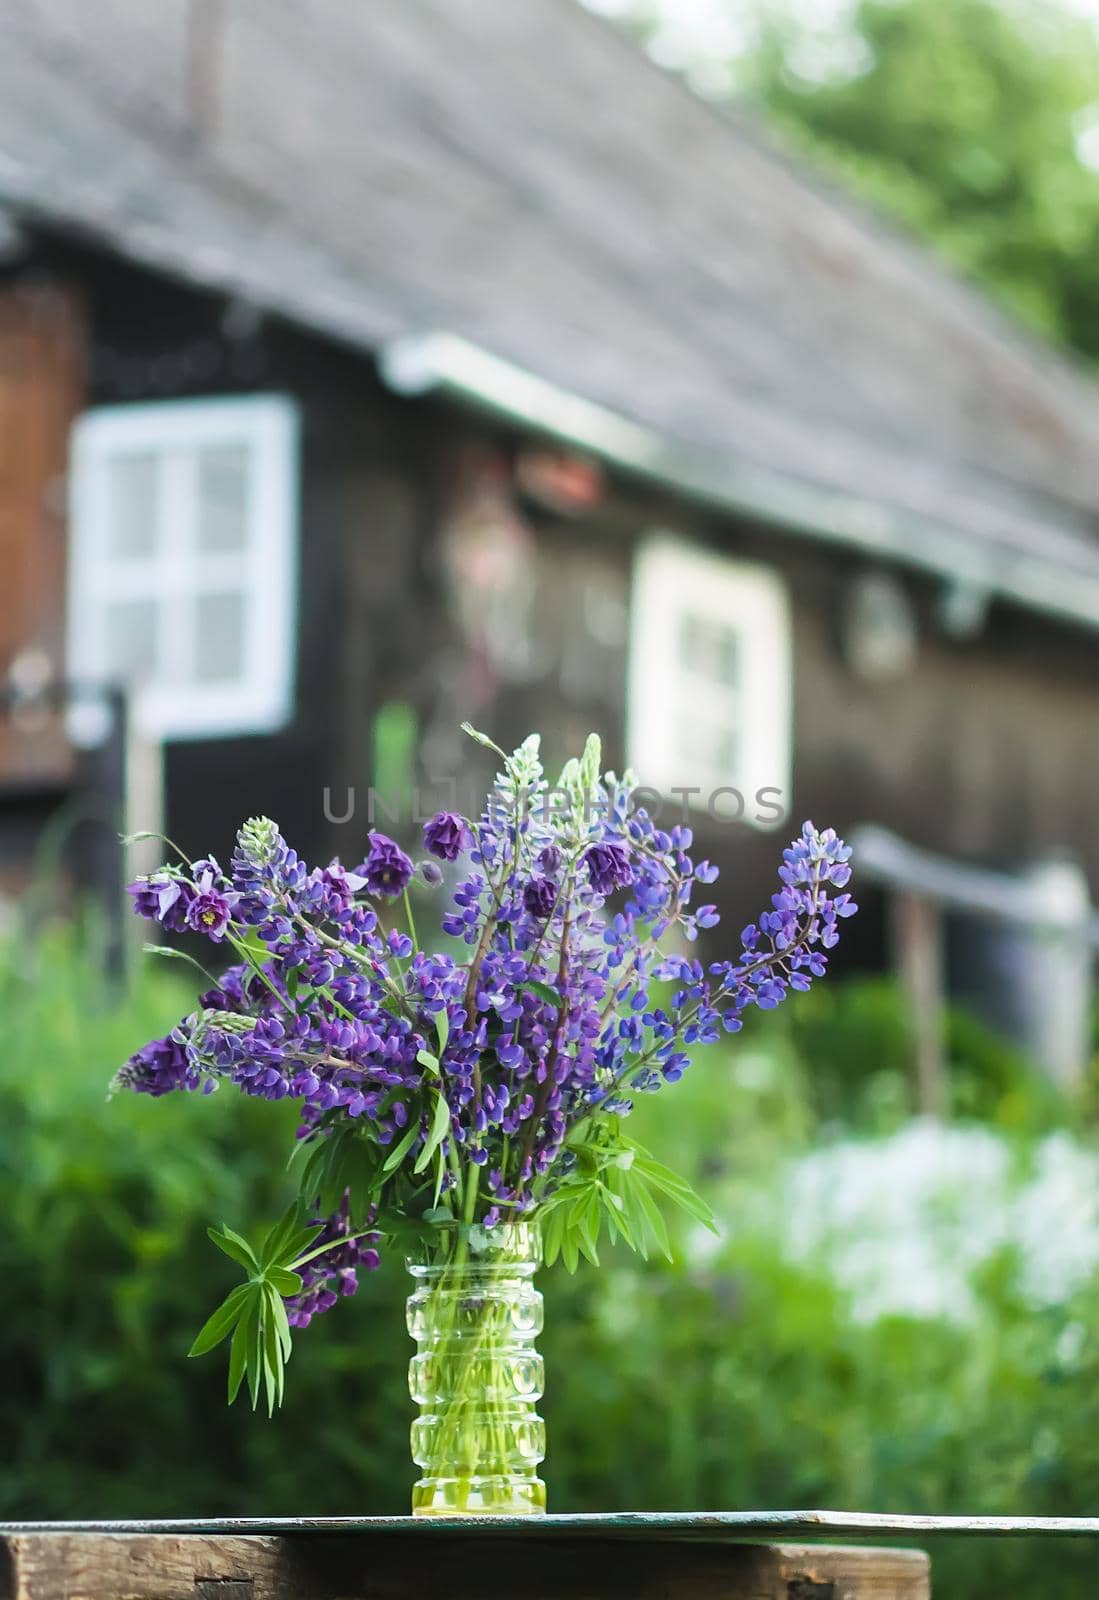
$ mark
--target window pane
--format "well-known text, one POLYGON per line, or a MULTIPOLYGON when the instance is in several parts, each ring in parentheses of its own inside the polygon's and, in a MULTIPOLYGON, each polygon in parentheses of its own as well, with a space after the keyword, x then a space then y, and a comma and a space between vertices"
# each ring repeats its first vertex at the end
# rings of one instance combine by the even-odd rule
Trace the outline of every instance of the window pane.
POLYGON ((157 669, 157 608, 155 602, 147 600, 116 600, 105 603, 103 614, 104 644, 103 656, 105 676, 109 682, 144 685, 155 677, 157 669))
MULTIPOLYGON (((737 734, 733 727, 684 714, 678 718, 676 740, 678 756, 683 763, 685 774, 692 775, 702 772, 726 782, 735 783, 739 755, 737 734)), ((689 781, 686 775, 682 781, 689 781)))
POLYGON ((158 461, 155 453, 145 452, 117 456, 110 462, 108 476, 108 547, 110 556, 124 560, 148 558, 154 554, 156 543, 158 461))
POLYGON ((245 618, 245 596, 238 592, 199 594, 195 605, 194 679, 200 683, 235 681, 241 677, 243 655, 243 630, 245 618))
POLYGON ((736 630, 715 619, 685 612, 680 619, 679 654, 680 662, 684 670, 714 683, 734 687, 738 681, 738 639, 736 630))
POLYGON ((247 543, 248 451, 243 445, 203 448, 197 460, 197 541, 199 550, 209 553, 241 551, 247 543))

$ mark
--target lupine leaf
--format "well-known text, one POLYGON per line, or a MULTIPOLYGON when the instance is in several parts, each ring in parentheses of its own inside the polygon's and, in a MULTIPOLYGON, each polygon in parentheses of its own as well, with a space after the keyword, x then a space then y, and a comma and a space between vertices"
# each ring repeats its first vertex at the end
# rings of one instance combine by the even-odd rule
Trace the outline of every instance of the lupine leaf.
POLYGON ((555 1206, 549 1212, 544 1225, 543 1236, 544 1261, 548 1265, 553 1265, 560 1253, 563 1240, 564 1226, 563 1212, 561 1206, 555 1206))
POLYGON ((620 1182, 620 1191, 624 1208, 624 1216, 619 1218, 620 1225, 624 1222, 622 1230, 625 1242, 646 1260, 648 1259, 648 1243, 645 1216, 636 1195, 634 1186, 627 1182, 620 1182))
POLYGON ((556 1010, 560 1008, 561 1002, 560 994, 550 985, 538 980, 529 979, 520 983, 517 987, 521 990, 526 990, 532 992, 556 1010))
POLYGON ((449 1106, 444 1094, 438 1093, 435 1098, 431 1125, 427 1139, 417 1158, 413 1170, 415 1174, 425 1169, 435 1152, 449 1134, 451 1129, 451 1122, 449 1106))
POLYGON ((631 1218, 629 1205, 623 1193, 622 1173, 612 1165, 608 1171, 603 1193, 604 1205, 608 1221, 608 1227, 612 1240, 618 1235, 631 1248, 643 1254, 644 1237, 638 1240, 631 1218))
POLYGON ((234 1400, 247 1373, 253 1393, 253 1406, 255 1392, 252 1368, 255 1334, 259 1319, 259 1302, 262 1297, 262 1288, 259 1284, 249 1285, 251 1293, 234 1333, 230 1354, 228 1397, 230 1405, 234 1400))
POLYGON ((336 1192, 330 1211, 337 1209, 345 1193, 348 1195, 351 1219, 356 1224, 365 1219, 375 1196, 381 1176, 380 1159, 377 1147, 369 1144, 362 1138, 353 1133, 346 1142, 342 1160, 336 1174, 336 1192))
POLYGON ((292 1334, 284 1301, 281 1295, 276 1295, 272 1301, 272 1307, 275 1323, 278 1333, 284 1362, 289 1360, 292 1348, 292 1334))
POLYGON ((433 1013, 438 1043, 438 1053, 440 1060, 445 1052, 449 1038, 449 1016, 445 1007, 433 1013))
POLYGON ((712 1211, 708 1205, 679 1174, 655 1160, 645 1148, 631 1141, 623 1139, 624 1146, 633 1152, 635 1157, 633 1171, 650 1185, 659 1189, 683 1209, 714 1233, 720 1231, 712 1211))
POLYGON ((575 1273, 579 1264, 579 1254, 575 1236, 571 1229, 566 1225, 562 1238, 561 1247, 561 1256, 566 1269, 571 1273, 575 1273))
POLYGON ((578 1247, 593 1265, 599 1266, 597 1246, 601 1220, 601 1204, 598 1190, 593 1186, 578 1206, 575 1226, 578 1247))
POLYGON ((287 1269, 279 1266, 273 1265, 265 1270, 264 1281, 274 1287, 281 1297, 297 1295, 302 1290, 302 1279, 299 1273, 287 1269))
POLYGON ((631 1186, 637 1198, 638 1206, 644 1217, 644 1221, 653 1237, 657 1247, 667 1260, 672 1258, 669 1238, 664 1217, 650 1192, 642 1182, 634 1182, 631 1186))
POLYGON ((443 1184, 447 1170, 447 1163, 441 1148, 436 1153, 436 1171, 432 1202, 432 1211, 438 1210, 443 1184))
POLYGON ((382 1166, 382 1171, 386 1173, 393 1171, 398 1167, 408 1153, 420 1132, 420 1117, 411 1117, 408 1127, 398 1144, 391 1149, 382 1166))
POLYGON ((638 1157, 635 1170, 648 1184, 659 1189, 684 1210, 714 1233, 721 1231, 710 1207, 685 1181, 669 1169, 647 1157, 638 1157))
POLYGON ((235 1288, 207 1320, 200 1330, 188 1352, 188 1357, 196 1357, 207 1353, 228 1337, 238 1321, 251 1290, 251 1284, 242 1284, 235 1288))
POLYGON ((439 1075, 440 1065, 438 1057, 431 1052, 425 1049, 420 1049, 417 1054, 417 1061, 435 1075, 439 1075))
POLYGON ((227 1255, 250 1272, 259 1272, 259 1262, 252 1248, 246 1240, 223 1223, 219 1229, 211 1227, 207 1229, 208 1236, 227 1255))
POLYGON ((292 1271, 296 1269, 296 1262, 309 1248, 315 1242, 322 1231, 322 1226, 318 1224, 309 1224, 302 1227, 286 1241, 278 1265, 292 1271))
POLYGON ((268 1231, 259 1254, 260 1265, 265 1269, 273 1263, 280 1263, 284 1260, 286 1243, 301 1229, 301 1212, 300 1203, 296 1200, 277 1223, 268 1231))
POLYGON ((264 1357, 264 1321, 263 1312, 264 1290, 260 1284, 251 1309, 248 1324, 248 1343, 247 1354, 249 1393, 253 1411, 257 1408, 258 1400, 265 1362, 264 1357))
POLYGON ((274 1306, 281 1303, 278 1292, 269 1282, 265 1287, 265 1303, 263 1307, 264 1377, 269 1416, 272 1416, 277 1405, 281 1405, 284 1389, 284 1375, 282 1345, 279 1335, 274 1306))

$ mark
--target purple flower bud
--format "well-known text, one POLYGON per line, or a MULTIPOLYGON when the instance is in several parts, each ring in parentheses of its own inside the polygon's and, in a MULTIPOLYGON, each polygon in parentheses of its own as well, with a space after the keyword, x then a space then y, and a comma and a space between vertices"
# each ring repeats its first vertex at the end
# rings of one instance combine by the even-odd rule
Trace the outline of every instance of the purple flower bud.
POLYGON ((542 849, 537 858, 538 865, 545 876, 551 876, 557 872, 562 862, 562 852, 556 844, 549 844, 542 849))
POLYGON ((422 881, 430 887, 435 888, 443 883, 443 873, 435 861, 425 860, 418 864, 418 871, 422 881))
POLYGON ((425 824, 423 829, 424 847, 432 855, 449 862, 455 861, 470 841, 470 830, 461 815, 444 811, 437 814, 425 824))
POLYGON ((558 887, 551 879, 535 877, 529 880, 523 890, 523 903, 527 911, 535 918, 543 920, 550 916, 556 903, 558 895, 558 887))
POLYGON ((633 878, 626 849, 616 842, 593 845, 585 854, 584 859, 587 865, 590 882, 596 893, 604 897, 613 893, 615 889, 630 886, 633 878))

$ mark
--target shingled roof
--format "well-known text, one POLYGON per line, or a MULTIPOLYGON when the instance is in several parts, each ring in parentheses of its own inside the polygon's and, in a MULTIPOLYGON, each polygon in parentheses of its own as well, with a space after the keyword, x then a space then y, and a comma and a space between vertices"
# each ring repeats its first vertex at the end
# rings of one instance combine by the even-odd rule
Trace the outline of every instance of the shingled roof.
POLYGON ((103 0, 91 20, 81 0, 43 6, 0 0, 0 200, 35 217, 78 229, 162 270, 234 292, 377 354, 394 383, 445 388, 596 448, 612 460, 796 530, 883 552, 1085 621, 1099 622, 1099 389, 1066 358, 1025 335, 926 254, 798 169, 752 129, 700 102, 619 34, 566 0, 403 0, 394 6, 330 0, 103 0))

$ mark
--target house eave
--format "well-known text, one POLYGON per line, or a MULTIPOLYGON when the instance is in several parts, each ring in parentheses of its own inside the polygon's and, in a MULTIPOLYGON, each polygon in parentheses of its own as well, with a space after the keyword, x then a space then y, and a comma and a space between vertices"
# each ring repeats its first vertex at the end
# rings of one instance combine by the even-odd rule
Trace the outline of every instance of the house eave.
POLYGON ((716 509, 764 523, 779 530, 901 565, 1079 625, 1099 628, 1099 577, 1001 546, 984 543, 949 522, 867 498, 854 497, 737 458, 675 441, 610 409, 561 388, 459 336, 443 332, 400 336, 379 347, 378 360, 382 381, 394 392, 407 397, 435 394, 475 408, 511 424, 588 452, 614 468, 716 509))

